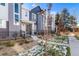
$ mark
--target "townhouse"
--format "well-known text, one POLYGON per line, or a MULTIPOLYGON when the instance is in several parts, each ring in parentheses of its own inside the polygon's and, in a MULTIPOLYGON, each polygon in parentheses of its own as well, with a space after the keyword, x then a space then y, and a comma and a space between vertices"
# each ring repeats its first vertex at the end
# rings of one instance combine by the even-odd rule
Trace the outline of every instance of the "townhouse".
POLYGON ((55 32, 55 17, 56 13, 55 12, 50 15, 51 17, 51 25, 50 25, 52 33, 53 32, 55 32))
POLYGON ((34 35, 34 22, 29 20, 29 14, 30 10, 29 10, 24 7, 22 7, 21 12, 21 18, 20 22, 21 28, 21 32, 22 36, 26 36, 25 37, 29 36, 34 35))
POLYGON ((43 24, 44 26, 44 21, 45 15, 39 13, 43 10, 38 6, 31 10, 28 10, 22 7, 22 4, 18 3, 0 3, 0 11, 1 15, 0 16, 0 38, 13 37, 16 35, 14 34, 18 34, 20 37, 20 34, 25 34, 27 37, 27 33, 28 35, 31 34, 29 35, 34 35, 34 34, 39 32, 43 32, 44 28, 43 24), (37 9, 39 10, 36 10, 37 9))
MULTIPOLYGON (((41 7, 39 6, 34 7, 33 9, 29 10, 24 7, 23 7, 21 3, 0 3, 0 38, 2 38, 11 37, 11 38, 15 36, 15 34, 19 34, 17 35, 20 36, 20 34, 25 35, 23 36, 34 35, 35 34, 44 32, 44 30, 47 30, 48 19, 47 21, 48 16, 47 11, 45 9, 41 9, 41 7)), ((51 24, 51 30, 54 31, 55 27, 55 14, 51 14, 50 17, 52 17, 51 21, 52 19, 51 24)))
POLYGON ((20 33, 20 26, 21 12, 21 4, 19 3, 0 3, 0 38, 13 37, 15 33, 20 33))
POLYGON ((34 24, 35 28, 34 26, 35 30, 34 32, 35 34, 38 33, 44 32, 45 28, 45 22, 46 24, 45 20, 46 22, 46 17, 45 10, 41 9, 40 6, 36 6, 35 8, 31 9, 30 14, 30 19, 29 17, 30 21, 34 21, 34 24))

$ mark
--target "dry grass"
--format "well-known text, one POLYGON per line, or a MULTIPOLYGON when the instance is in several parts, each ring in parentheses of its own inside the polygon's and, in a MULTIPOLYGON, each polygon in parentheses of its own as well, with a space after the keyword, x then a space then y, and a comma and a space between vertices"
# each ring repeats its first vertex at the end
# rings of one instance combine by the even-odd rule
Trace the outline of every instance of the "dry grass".
POLYGON ((17 53, 15 50, 10 47, 2 47, 2 49, 0 51, 0 56, 10 56, 18 54, 17 53))
POLYGON ((31 48, 38 43, 34 41, 33 42, 32 38, 28 37, 30 38, 23 39, 11 40, 0 41, 0 55, 5 56, 9 56, 18 55, 16 54, 25 50, 27 50, 31 48))

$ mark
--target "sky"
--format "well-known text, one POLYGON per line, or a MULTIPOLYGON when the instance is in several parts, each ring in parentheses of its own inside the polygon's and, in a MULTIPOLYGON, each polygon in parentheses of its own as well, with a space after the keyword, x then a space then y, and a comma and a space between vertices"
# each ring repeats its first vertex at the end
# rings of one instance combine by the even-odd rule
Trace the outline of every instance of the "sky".
MULTIPOLYGON (((79 3, 52 3, 52 6, 51 13, 55 12, 56 13, 60 13, 61 12, 63 8, 67 8, 69 13, 72 15, 76 16, 77 18, 77 22, 79 25, 79 3)), ((23 6, 24 7, 27 9, 31 9, 29 10, 33 9, 36 5, 33 3, 24 3, 23 6)), ((47 7, 48 5, 48 3, 38 3, 40 4, 36 4, 39 5, 41 8, 45 9, 49 8, 47 7)))

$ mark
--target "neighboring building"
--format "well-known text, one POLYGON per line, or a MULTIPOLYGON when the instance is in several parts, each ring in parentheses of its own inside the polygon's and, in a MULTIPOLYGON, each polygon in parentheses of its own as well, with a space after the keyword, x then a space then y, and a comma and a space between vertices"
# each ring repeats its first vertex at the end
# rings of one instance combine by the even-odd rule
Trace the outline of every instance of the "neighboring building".
POLYGON ((20 18, 25 19, 28 21, 29 19, 29 10, 23 7, 22 7, 21 11, 22 17, 20 18))
POLYGON ((38 13, 38 32, 41 33, 39 32, 44 32, 45 28, 45 25, 46 21, 45 23, 46 19, 46 12, 47 11, 43 10, 42 11, 38 13))
POLYGON ((52 23, 51 27, 51 31, 53 31, 54 33, 55 29, 55 13, 51 14, 52 19, 51 17, 52 21, 51 23, 52 23))
POLYGON ((47 18, 47 24, 48 32, 50 33, 55 31, 55 14, 50 14, 47 18))
POLYGON ((36 27, 34 27, 35 31, 34 30, 35 33, 44 32, 44 26, 45 18, 46 18, 45 14, 41 13, 43 10, 39 7, 41 6, 37 6, 31 10, 30 13, 30 19, 29 17, 30 20, 35 22, 34 26, 36 27))
POLYGON ((22 7, 21 16, 22 14, 21 18, 22 16, 21 20, 21 24, 20 22, 21 26, 21 32, 24 37, 25 34, 25 37, 29 35, 33 35, 34 33, 33 34, 34 29, 33 25, 34 27, 34 22, 29 20, 29 12, 31 12, 27 9, 22 7))
POLYGON ((7 36, 12 37, 13 37, 15 33, 20 33, 20 26, 21 12, 21 4, 19 3, 0 3, 0 38, 3 37, 1 38, 5 37, 9 37, 7 36))

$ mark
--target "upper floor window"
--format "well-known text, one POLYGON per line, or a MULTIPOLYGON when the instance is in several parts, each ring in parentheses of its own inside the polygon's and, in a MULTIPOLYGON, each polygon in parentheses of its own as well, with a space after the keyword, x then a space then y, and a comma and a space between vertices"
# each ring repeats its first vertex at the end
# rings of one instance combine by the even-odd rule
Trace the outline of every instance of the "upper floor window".
POLYGON ((32 13, 32 20, 36 21, 36 14, 32 13))
POLYGON ((15 3, 15 12, 18 13, 19 11, 19 7, 18 3, 15 3))
POLYGON ((25 16, 27 16, 27 12, 26 11, 25 16))
POLYGON ((16 15, 15 13, 15 22, 18 22, 19 20, 19 15, 16 15))
POLYGON ((0 5, 6 6, 5 5, 5 3, 0 3, 0 5))

